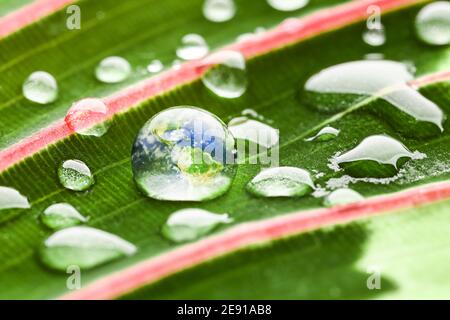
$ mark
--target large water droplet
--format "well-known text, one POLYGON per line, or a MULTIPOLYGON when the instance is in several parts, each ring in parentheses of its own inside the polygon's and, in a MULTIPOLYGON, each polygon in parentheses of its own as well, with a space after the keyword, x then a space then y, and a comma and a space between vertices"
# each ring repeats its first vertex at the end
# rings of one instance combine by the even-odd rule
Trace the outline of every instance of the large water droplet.
POLYGON ((46 72, 42 71, 38 71, 32 73, 25 81, 22 88, 23 94, 27 99, 33 102, 40 104, 48 104, 53 102, 57 99, 58 93, 58 88, 57 83, 54 77, 50 74, 46 72))
POLYGON ((200 59, 206 56, 209 52, 209 48, 205 40, 201 35, 195 34, 188 34, 183 36, 181 45, 176 51, 177 56, 181 59, 186 60, 195 60, 200 59))
POLYGON ((106 83, 119 83, 125 80, 130 76, 131 72, 131 66, 129 62, 122 57, 112 56, 113 57, 108 57, 102 60, 99 64, 96 69, 96 76, 99 81, 106 83))
POLYGON ((218 96, 225 98, 237 98, 241 96, 245 93, 248 84, 246 72, 246 65, 244 56, 240 52, 227 50, 215 53, 208 57, 204 60, 205 64, 212 67, 202 76, 202 80, 205 86, 218 96))
POLYGON ((223 22, 231 20, 235 15, 236 11, 236 7, 234 1, 235 0, 205 0, 203 7, 203 13, 206 19, 213 22, 223 22))
POLYGON ((294 11, 304 7, 309 3, 309 0, 267 0, 268 4, 275 9, 281 11, 294 11))
POLYGON ((450 2, 446 1, 438 1, 427 5, 421 9, 416 18, 415 24, 417 33, 420 39, 426 43, 432 45, 446 45, 450 44, 450 2))
POLYGON ((234 139, 224 123, 214 115, 201 109, 193 107, 174 107, 161 112, 148 121, 140 131, 134 143, 132 154, 132 164, 134 176, 139 188, 148 196, 156 199, 174 201, 201 201, 215 198, 225 193, 231 185, 237 168, 234 163, 234 139))
POLYGON ((87 98, 73 104, 69 110, 65 118, 65 121, 68 127, 79 134, 99 137, 105 134, 108 130, 110 126, 110 122, 104 120, 108 112, 108 109, 106 105, 101 99, 91 98, 87 98))
POLYGON ((0 210, 7 209, 14 209, 18 208, 27 209, 31 207, 28 201, 28 199, 15 189, 8 187, 6 187, 0 186, 0 210))
POLYGON ((240 139, 249 141, 257 144, 262 146, 266 148, 270 148, 278 144, 279 140, 279 131, 268 125, 258 121, 249 119, 246 117, 240 117, 232 119, 229 123, 228 127, 231 132, 236 139, 240 139))
POLYGON ((164 67, 163 63, 159 60, 153 60, 147 67, 147 71, 152 74, 161 72, 164 68, 164 67))
POLYGON ((393 176, 398 172, 398 168, 404 164, 408 159, 423 159, 425 155, 418 152, 412 152, 406 148, 403 144, 391 137, 384 135, 376 135, 365 138, 358 146, 343 154, 338 155, 331 159, 331 163, 330 167, 337 171, 342 167, 350 174, 355 177, 373 177, 380 178, 393 176))
POLYGON ((328 207, 332 207, 337 206, 344 205, 357 202, 364 200, 363 196, 357 192, 351 189, 345 188, 341 188, 343 189, 339 189, 335 190, 328 195, 326 197, 324 201, 324 205, 328 207))
POLYGON ((80 214, 72 205, 65 203, 58 203, 50 206, 46 209, 41 216, 42 222, 47 226, 52 229, 61 229, 77 225, 83 223, 87 222, 87 218, 80 214))
POLYGON ((162 232, 165 237, 175 242, 183 242, 195 240, 209 233, 220 224, 230 223, 233 221, 228 214, 217 214, 199 209, 184 209, 171 214, 169 218, 163 227, 162 232))
POLYGON ((264 170, 255 177, 252 180, 247 186, 247 190, 254 195, 262 197, 299 197, 311 193, 315 188, 314 183, 309 172, 303 169, 292 167, 278 167, 264 170))
POLYGON ((315 136, 305 139, 305 141, 328 141, 334 139, 339 135, 340 132, 341 131, 330 126, 325 126, 327 127, 322 128, 315 136))
POLYGON ((65 188, 76 191, 82 191, 86 190, 91 187, 94 183, 94 179, 92 174, 88 166, 83 162, 79 160, 65 160, 61 165, 58 170, 59 181, 65 188))
POLYGON ((305 85, 306 96, 312 106, 321 111, 330 112, 337 112, 352 107, 356 107, 360 104, 366 105, 374 114, 379 114, 399 131, 406 135, 413 136, 428 136, 440 133, 443 129, 444 113, 437 105, 423 96, 417 91, 406 83, 414 78, 407 65, 393 61, 381 60, 364 60, 340 64, 326 69, 311 77, 305 85), (385 103, 373 103, 379 96, 385 103))
POLYGON ((369 28, 365 30, 362 37, 363 37, 364 42, 371 46, 379 46, 383 45, 386 41, 386 38, 384 26, 381 23, 374 28, 369 28))
POLYGON ((115 235, 98 229, 87 227, 79 227, 81 226, 64 229, 56 232, 48 238, 47 238, 41 251, 41 260, 49 267, 57 270, 66 271, 68 266, 75 265, 83 269, 89 269, 120 257, 132 255, 137 251, 136 247, 132 244, 115 235))

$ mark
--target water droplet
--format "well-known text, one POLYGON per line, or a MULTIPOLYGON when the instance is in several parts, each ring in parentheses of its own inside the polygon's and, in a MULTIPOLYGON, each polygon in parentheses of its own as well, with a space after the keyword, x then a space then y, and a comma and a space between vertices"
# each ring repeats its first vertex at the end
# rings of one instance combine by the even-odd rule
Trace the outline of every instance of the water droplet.
POLYGON ((88 166, 83 162, 79 160, 67 160, 62 163, 58 170, 59 181, 65 188, 76 191, 82 191, 86 190, 91 187, 94 183, 94 179, 92 174, 88 166))
POLYGON ((371 111, 385 119, 401 133, 409 136, 422 137, 438 134, 443 130, 444 114, 437 105, 423 96, 413 88, 406 83, 414 78, 406 64, 385 60, 363 60, 340 64, 326 69, 311 77, 305 85, 306 97, 311 105, 320 111, 329 112, 338 112, 352 107, 365 106, 371 111), (373 104, 377 98, 381 98, 384 103, 373 104))
POLYGON ((234 139, 224 123, 214 115, 199 108, 183 106, 171 108, 160 112, 147 122, 140 131, 135 141, 132 153, 132 164, 134 177, 139 188, 148 196, 159 200, 180 201, 201 201, 215 198, 225 193, 230 187, 236 171, 236 167, 234 163, 234 139))
POLYGON ((179 70, 181 68, 182 62, 180 60, 176 59, 172 62, 171 66, 173 70, 179 70))
POLYGON ((328 141, 334 139, 339 135, 340 131, 340 130, 334 128, 329 126, 322 128, 315 136, 305 139, 305 141, 328 141))
POLYGON ((205 0, 203 7, 203 13, 206 19, 213 22, 225 22, 230 20, 234 17, 236 12, 236 8, 234 0, 205 0))
POLYGON ((309 0, 267 0, 268 4, 275 9, 281 11, 294 11, 302 8, 306 6, 309 2, 309 0))
POLYGON ((65 118, 65 122, 69 128, 79 134, 99 137, 105 134, 108 130, 110 126, 110 122, 105 120, 108 110, 107 105, 100 99, 92 98, 88 98, 77 102, 70 108, 65 118))
POLYGON ((252 120, 245 117, 239 117, 233 119, 229 122, 228 127, 231 132, 236 139, 248 140, 249 141, 260 145, 266 148, 270 148, 278 144, 279 140, 279 130, 275 129, 272 127, 256 120, 252 120))
POLYGON ((58 94, 58 88, 57 83, 54 77, 50 74, 46 72, 42 71, 38 71, 32 73, 25 81, 22 88, 23 94, 27 99, 33 102, 40 104, 48 104, 56 101, 58 94))
POLYGON ((278 167, 264 170, 255 177, 252 180, 247 186, 247 190, 254 195, 262 197, 300 197, 311 193, 315 188, 313 181, 309 172, 303 169, 292 167, 278 167))
POLYGON ((163 227, 162 233, 166 238, 175 242, 183 242, 195 240, 209 233, 220 224, 225 224, 230 223, 233 221, 228 214, 217 214, 199 209, 184 209, 171 214, 169 218, 163 227))
POLYGON ((28 199, 15 189, 8 187, 6 187, 0 186, 0 210, 7 209, 14 209, 18 208, 27 209, 31 207, 28 201, 28 199))
POLYGON ((327 207, 331 207, 344 205, 357 202, 364 200, 363 196, 357 192, 351 189, 346 188, 343 188, 335 190, 328 195, 327 196, 324 201, 324 205, 327 207))
POLYGON ((184 60, 195 60, 200 59, 206 56, 209 52, 209 48, 206 42, 202 36, 197 34, 188 34, 183 37, 181 46, 175 51, 178 57, 184 60))
POLYGON ((446 45, 450 44, 450 2, 446 1, 438 1, 427 5, 421 9, 416 18, 415 24, 418 37, 424 42, 431 45, 446 45))
POLYGON ((248 86, 246 71, 246 65, 244 56, 240 52, 227 50, 215 53, 205 59, 204 61, 207 66, 212 66, 209 70, 205 72, 202 78, 203 84, 210 90, 217 95, 224 98, 238 98, 244 94, 248 86))
POLYGON ((384 44, 385 44, 386 40, 385 30, 383 25, 382 24, 378 24, 376 28, 369 28, 364 31, 363 35, 363 39, 365 43, 371 46, 380 46, 384 44))
POLYGON ((129 62, 122 57, 112 56, 113 57, 108 57, 102 60, 99 64, 96 69, 96 76, 99 81, 106 83, 119 83, 125 80, 130 76, 131 72, 131 66, 129 62))
POLYGON ((369 53, 364 56, 364 59, 369 60, 384 60, 384 54, 380 53, 369 53))
POLYGON ((412 152, 406 148, 403 144, 391 137, 384 135, 376 135, 365 138, 358 146, 343 154, 339 154, 332 158, 330 167, 335 170, 339 170, 341 167, 354 177, 372 177, 381 178, 394 176, 398 172, 398 168, 402 166, 407 160, 411 159, 415 160, 425 158, 424 154, 417 152, 412 152))
POLYGON ((50 206, 45 210, 41 216, 42 222, 47 226, 52 229, 61 229, 74 226, 83 223, 87 222, 87 218, 81 215, 72 205, 65 203, 58 203, 50 206))
POLYGON ((153 60, 147 67, 147 71, 150 73, 157 73, 161 72, 164 68, 164 67, 163 63, 159 60, 153 60))
POLYGON ((137 250, 134 245, 113 234, 98 229, 81 226, 63 229, 56 232, 46 239, 43 247, 41 251, 41 259, 47 266, 53 269, 64 271, 71 265, 76 265, 83 269, 89 269, 121 257, 133 255, 137 250))

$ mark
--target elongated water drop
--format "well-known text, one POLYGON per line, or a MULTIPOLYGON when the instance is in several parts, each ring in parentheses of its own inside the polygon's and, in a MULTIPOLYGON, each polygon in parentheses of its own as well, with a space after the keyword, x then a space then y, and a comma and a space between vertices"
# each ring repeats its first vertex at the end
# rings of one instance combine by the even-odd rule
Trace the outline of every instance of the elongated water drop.
POLYGON ((91 187, 94 183, 94 179, 92 174, 88 166, 83 162, 79 160, 65 160, 61 165, 58 170, 58 174, 60 183, 66 188, 75 191, 82 191, 86 190, 91 187))
POLYGON ((421 9, 416 18, 415 24, 418 37, 424 42, 431 45, 446 45, 450 44, 450 2, 446 1, 438 1, 427 5, 421 9))
POLYGON ((247 89, 248 83, 246 72, 246 65, 244 56, 240 52, 227 50, 215 53, 205 59, 205 65, 212 67, 202 76, 202 83, 210 90, 217 95, 224 98, 237 98, 243 95, 247 89))
POLYGON ((65 122, 70 129, 82 135, 87 135, 100 137, 106 133, 110 126, 110 122, 105 120, 105 118, 108 113, 108 109, 105 103, 101 99, 91 98, 87 98, 73 104, 69 110, 65 118, 65 122))
POLYGON ((306 195, 312 192, 315 188, 314 183, 309 172, 303 169, 292 167, 278 167, 264 170, 255 177, 252 180, 247 186, 247 190, 254 195, 261 197, 298 197, 306 195))
POLYGON ((50 206, 42 213, 41 218, 42 222, 48 227, 52 229, 60 229, 69 227, 77 225, 83 223, 87 222, 87 218, 82 215, 71 205, 67 203, 58 203, 50 206))
POLYGON ((163 63, 159 60, 153 60, 147 67, 147 71, 150 73, 157 73, 161 72, 164 68, 164 67, 163 63))
POLYGON ((40 104, 48 104, 53 102, 57 100, 58 94, 58 86, 56 81, 54 77, 50 74, 46 72, 42 71, 38 71, 32 73, 25 81, 22 88, 23 94, 27 99, 33 102, 40 104))
POLYGON ((206 235, 219 225, 230 223, 233 221, 228 214, 218 214, 199 209, 185 209, 172 213, 162 229, 162 233, 166 238, 175 242, 183 242, 195 240, 206 235))
POLYGON ((370 177, 381 178, 394 176, 398 171, 399 167, 403 165, 405 161, 411 159, 415 160, 425 158, 424 154, 417 152, 412 152, 406 148, 403 144, 393 138, 386 135, 375 135, 366 138, 356 147, 346 152, 331 159, 331 167, 335 169, 343 168, 351 175, 357 177, 370 177))
POLYGON ((7 209, 14 209, 18 208, 27 209, 31 207, 28 201, 27 197, 23 196, 20 192, 13 188, 0 186, 0 210, 7 209))
POLYGON ((106 83, 119 83, 125 80, 130 76, 131 72, 131 66, 129 62, 122 57, 112 56, 113 57, 108 57, 102 60, 99 64, 96 69, 96 76, 99 81, 106 83))
POLYGON ((340 132, 341 131, 330 126, 325 126, 327 127, 322 128, 316 135, 309 138, 305 139, 305 141, 328 141, 334 139, 339 135, 340 132))
POLYGON ((335 190, 325 197, 324 204, 327 207, 332 207, 337 206, 344 205, 357 202, 364 200, 363 196, 357 192, 351 189, 345 188, 343 188, 335 190))
POLYGON ((236 139, 248 140, 249 141, 260 145, 266 148, 270 148, 278 144, 279 140, 279 130, 276 129, 268 125, 256 120, 252 120, 246 117, 239 117, 233 119, 229 122, 228 127, 231 132, 236 139))
POLYGON ((414 78, 407 65, 398 62, 383 60, 364 60, 340 64, 326 69, 311 77, 305 85, 307 99, 311 105, 321 111, 330 112, 337 112, 352 107, 356 107, 361 103, 368 107, 370 111, 382 117, 403 134, 416 137, 424 137, 438 134, 443 130, 444 114, 438 106, 406 83, 414 78), (373 103, 378 97, 382 99, 382 103, 373 103))
POLYGON ((302 8, 306 6, 309 2, 309 0, 267 0, 268 4, 275 9, 281 11, 294 11, 302 8))
POLYGON ((177 56, 181 59, 186 60, 195 60, 200 59, 206 56, 209 52, 209 48, 206 42, 202 36, 197 34, 188 34, 183 36, 181 45, 176 51, 177 56))
POLYGON ((224 123, 214 115, 199 108, 183 106, 171 108, 161 112, 148 121, 140 131, 134 143, 132 154, 132 165, 135 181, 143 193, 150 197, 161 200, 178 201, 201 201, 215 198, 225 193, 230 187, 237 169, 234 163, 234 139, 224 123))
POLYGON ((230 20, 234 17, 236 12, 236 8, 234 0, 205 0, 203 7, 203 13, 206 19, 213 22, 225 22, 230 20))
POLYGON ((45 240, 44 245, 41 251, 41 260, 49 267, 57 270, 66 271, 68 266, 75 265, 83 269, 89 269, 118 258, 133 255, 137 250, 134 245, 113 234, 98 229, 87 227, 80 226, 76 227, 72 227, 58 231, 45 240))

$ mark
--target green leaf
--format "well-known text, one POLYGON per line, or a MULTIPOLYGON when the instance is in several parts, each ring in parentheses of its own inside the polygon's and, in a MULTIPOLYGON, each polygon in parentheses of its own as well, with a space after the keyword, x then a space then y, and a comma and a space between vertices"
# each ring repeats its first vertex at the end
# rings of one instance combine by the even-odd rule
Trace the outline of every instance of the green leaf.
MULTIPOLYGON (((448 121, 444 133, 432 138, 416 139, 403 137, 383 118, 361 108, 337 118, 314 110, 303 100, 302 87, 310 76, 325 68, 339 63, 361 59, 375 50, 360 40, 366 23, 359 22, 251 59, 248 63, 249 90, 242 98, 234 100, 220 99, 208 91, 199 80, 152 99, 112 118, 110 130, 101 138, 73 135, 26 159, 0 174, 0 185, 12 186, 28 197, 33 209, 1 212, 0 237, 3 244, 0 249, 0 298, 54 298, 68 292, 66 286, 67 274, 50 271, 41 264, 37 252, 45 238, 52 233, 40 224, 38 217, 50 204, 61 202, 71 203, 82 215, 90 216, 89 225, 120 236, 139 247, 136 255, 89 270, 82 270, 82 284, 86 285, 105 276, 179 247, 161 237, 161 228, 171 212, 194 205, 177 202, 167 203, 146 198, 139 193, 133 181, 130 163, 131 145, 138 131, 149 118, 165 108, 180 105, 191 105, 209 110, 224 120, 239 115, 244 108, 251 108, 273 121, 273 125, 280 129, 280 163, 285 166, 294 166, 327 173, 316 181, 323 186, 328 179, 339 176, 328 168, 329 158, 337 152, 350 149, 367 136, 384 133, 402 141, 409 149, 427 154, 427 159, 408 162, 406 178, 384 185, 360 182, 351 186, 366 197, 401 191, 413 187, 449 179, 448 121), (57 165, 68 159, 79 159, 88 164, 95 176, 96 185, 84 194, 70 192, 60 186, 57 175, 57 165), (323 143, 304 142, 324 123, 330 123, 342 131, 337 139, 323 143)), ((239 34, 259 26, 269 26, 286 16, 268 7, 264 2, 237 1, 240 10, 234 21, 223 25, 211 24, 203 19, 199 10, 201 1, 104 1, 80 1, 85 23, 80 31, 68 32, 60 22, 66 15, 60 12, 1 41, 0 77, 11 80, 1 86, 0 128, 7 131, 0 139, 0 145, 4 147, 64 116, 71 102, 87 96, 101 96, 117 91, 122 85, 106 86, 95 81, 93 71, 97 62, 104 56, 116 54, 125 56, 135 66, 143 65, 155 57, 170 63, 179 38, 186 32, 199 32, 214 47, 230 42, 239 34), (44 69, 55 74, 60 84, 60 98, 54 105, 42 107, 30 105, 21 98, 20 87, 27 74, 38 69, 44 69), (105 11, 105 20, 94 20, 98 11, 105 11), (53 24, 56 31, 54 36, 48 33, 53 24), (32 34, 45 35, 41 39, 32 34)), ((275 243, 271 247, 251 252, 251 260, 232 276, 242 280, 242 287, 256 276, 251 270, 270 263, 270 255, 277 253, 274 268, 286 263, 286 274, 276 276, 261 289, 274 297, 293 281, 296 266, 315 270, 323 259, 325 266, 336 262, 337 270, 318 269, 318 288, 328 288, 334 294, 333 275, 345 274, 345 278, 335 286, 346 292, 342 295, 358 298, 371 297, 369 293, 361 291, 366 275, 353 264, 365 252, 369 237, 365 225, 376 227, 375 233, 382 238, 385 225, 389 225, 389 236, 401 231, 401 223, 411 219, 412 227, 404 232, 404 238, 386 238, 384 246, 388 247, 413 236, 413 232, 420 229, 419 213, 398 216, 378 218, 355 227, 351 225, 331 231, 322 231, 275 243), (342 239, 356 237, 346 244, 337 240, 342 239), (330 249, 341 254, 328 256, 330 249), (356 279, 347 281, 351 273, 356 279), (313 262, 305 266, 309 258, 313 262)), ((265 219, 297 211, 322 207, 322 199, 307 197, 299 199, 267 199, 255 198, 245 192, 245 186, 262 168, 257 165, 241 165, 231 189, 224 197, 194 206, 214 212, 230 214, 235 223, 218 228, 217 233, 245 222, 265 219)), ((387 45, 376 49, 390 60, 414 62, 418 76, 450 69, 450 47, 428 47, 418 41, 414 33, 413 22, 420 6, 412 6, 384 15, 383 22, 387 31, 387 45)), ((206 269, 219 273, 216 282, 224 283, 228 277, 229 266, 236 266, 243 253, 238 253, 163 282, 139 293, 137 297, 175 296, 179 297, 220 296, 212 287, 213 278, 203 278, 206 269), (173 288, 177 278, 184 284, 190 273, 202 280, 185 285, 189 290, 183 295, 184 287, 173 288)), ((448 112, 450 83, 438 83, 421 89, 422 93, 448 112)), ((306 284, 298 290, 285 290, 290 297, 326 297, 326 293, 308 293, 314 282, 305 279, 306 284)), ((427 223, 429 245, 445 246, 445 237, 430 238, 443 221, 429 219, 427 223)), ((407 283, 396 273, 385 281, 390 292, 408 290, 407 283)), ((331 1, 314 1, 305 13, 331 1)), ((384 250, 382 242, 372 250, 374 257, 384 250)), ((421 263, 419 255, 409 255, 412 263, 421 263)), ((420 294, 418 286, 407 291, 412 295, 420 294)), ((129 85, 142 78, 138 76, 123 85, 129 85)), ((424 264, 433 273, 432 264, 424 264)), ((440 208, 436 216, 443 216, 440 208)), ((450 290, 448 284, 442 291, 450 290)))

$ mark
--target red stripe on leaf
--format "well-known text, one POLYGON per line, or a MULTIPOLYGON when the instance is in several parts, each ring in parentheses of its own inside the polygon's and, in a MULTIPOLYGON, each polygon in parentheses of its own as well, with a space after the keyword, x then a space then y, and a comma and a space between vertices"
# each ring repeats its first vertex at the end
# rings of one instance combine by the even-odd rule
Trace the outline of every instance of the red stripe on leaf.
POLYGON ((37 0, 1 18, 0 19, 0 38, 19 30, 27 25, 32 23, 62 8, 66 5, 75 1, 76 0, 37 0))
POLYGON ((212 259, 254 244, 262 243, 317 229, 322 227, 350 222, 351 221, 397 210, 411 208, 441 200, 450 198, 450 183, 446 182, 407 191, 393 195, 373 198, 358 203, 340 207, 310 211, 305 211, 257 222, 242 224, 220 234, 182 247, 173 251, 148 260, 97 281, 78 291, 65 295, 61 299, 111 299, 125 294, 178 272, 212 259))

